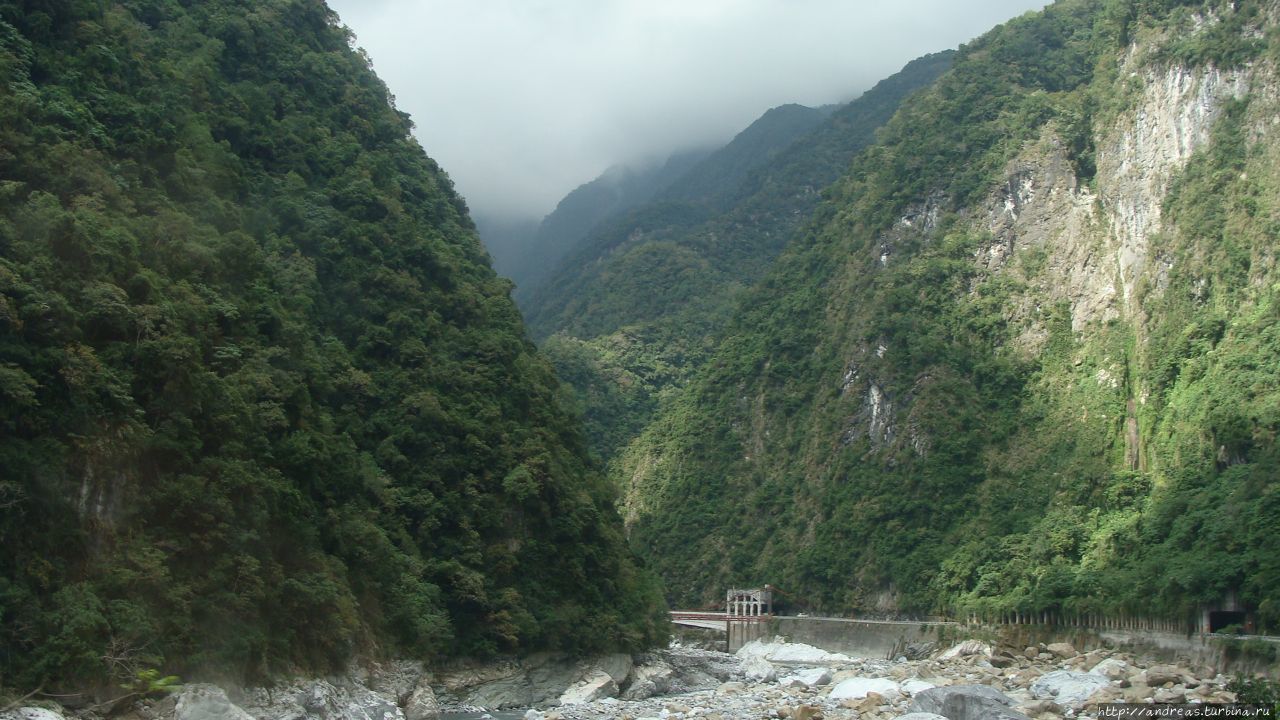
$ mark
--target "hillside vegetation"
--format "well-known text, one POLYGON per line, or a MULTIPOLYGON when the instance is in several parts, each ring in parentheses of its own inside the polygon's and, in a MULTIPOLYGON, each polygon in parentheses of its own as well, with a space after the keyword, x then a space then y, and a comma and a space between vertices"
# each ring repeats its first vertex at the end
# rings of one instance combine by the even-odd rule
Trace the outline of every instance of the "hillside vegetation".
POLYGON ((1190 621, 1232 593, 1256 616, 1259 630, 1280 630, 1280 375, 1280 278, 1274 269, 1280 225, 1280 142, 1276 135, 1280 34, 1275 3, 1154 0, 1061 0, 1043 11, 1015 19, 962 48, 951 71, 927 92, 909 100, 844 177, 739 309, 704 368, 625 452, 613 472, 627 488, 632 541, 664 577, 673 601, 699 604, 731 585, 774 583, 833 613, 1038 612, 1146 615, 1190 621))
POLYGON ((532 331, 583 408, 592 448, 607 462, 649 422, 656 409, 702 365, 714 347, 716 334, 730 316, 741 292, 763 275, 794 232, 820 203, 820 191, 842 174, 855 154, 873 141, 874 135, 907 96, 932 82, 950 66, 952 52, 941 52, 915 60, 847 105, 827 112, 788 105, 770 110, 723 148, 690 170, 650 202, 596 226, 563 261, 551 279, 522 303, 532 331))
POLYGON ((411 126, 321 0, 126 1, 117 3, 0 2, 0 540, 0 678, 11 687, 44 689, 130 681, 142 669, 260 679, 279 670, 335 670, 357 654, 439 658, 550 649, 578 652, 640 649, 664 637, 662 599, 625 546, 612 492, 589 462, 576 420, 561 409, 554 374, 527 339, 507 282, 495 276, 450 180, 409 136, 411 126))
POLYGON ((556 208, 539 222, 531 235, 521 238, 495 238, 496 242, 488 245, 496 267, 516 283, 515 298, 523 306, 535 290, 545 284, 565 256, 575 251, 583 240, 601 223, 647 202, 707 156, 706 150, 691 150, 673 155, 663 162, 633 166, 621 165, 611 167, 598 177, 574 189, 557 204, 556 208))

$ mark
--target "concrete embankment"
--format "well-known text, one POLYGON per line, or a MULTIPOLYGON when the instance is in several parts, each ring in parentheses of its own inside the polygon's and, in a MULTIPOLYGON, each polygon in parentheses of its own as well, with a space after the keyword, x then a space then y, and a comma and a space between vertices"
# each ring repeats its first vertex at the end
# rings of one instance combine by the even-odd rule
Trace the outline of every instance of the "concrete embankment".
POLYGON ((774 617, 769 624, 769 634, 855 657, 893 659, 900 656, 915 657, 931 648, 965 637, 979 637, 1000 645, 1018 648, 1042 644, 1067 643, 1084 651, 1107 648, 1122 650, 1155 660, 1211 666, 1227 673, 1280 675, 1280 638, 1245 638, 1199 633, 1180 633, 1140 629, 1099 629, 1040 624, 966 625, 950 622, 885 621, 807 617, 774 617))
POLYGON ((771 634, 785 637, 789 640, 856 657, 890 659, 903 655, 912 656, 937 645, 949 636, 954 637, 960 627, 955 623, 857 620, 853 619, 802 617, 774 617, 770 623, 771 634))

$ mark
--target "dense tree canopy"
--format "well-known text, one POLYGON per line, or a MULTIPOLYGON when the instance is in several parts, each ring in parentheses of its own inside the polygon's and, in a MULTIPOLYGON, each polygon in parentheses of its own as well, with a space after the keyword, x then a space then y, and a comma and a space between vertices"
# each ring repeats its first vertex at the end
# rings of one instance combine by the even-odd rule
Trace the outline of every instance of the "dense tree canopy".
POLYGON ((552 649, 579 651, 640 648, 656 641, 664 628, 658 595, 626 549, 610 491, 589 463, 575 419, 562 408, 552 371, 527 340, 507 282, 495 276, 450 180, 410 137, 411 126, 321 0, 4 1, 0 8, 0 547, 0 677, 13 686, 94 681, 145 667, 259 677, 285 667, 332 669, 359 652, 438 656, 552 649))

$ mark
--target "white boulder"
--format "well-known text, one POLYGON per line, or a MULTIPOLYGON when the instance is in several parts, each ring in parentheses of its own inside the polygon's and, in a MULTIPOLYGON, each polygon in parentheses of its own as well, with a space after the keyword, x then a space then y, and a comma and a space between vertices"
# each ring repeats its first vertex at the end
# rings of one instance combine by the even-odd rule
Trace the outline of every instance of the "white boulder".
POLYGON ((0 713, 0 719, 7 720, 64 720, 64 716, 55 711, 46 708, 27 706, 0 713))
POLYGON ((767 660, 764 657, 752 655, 745 658, 742 663, 742 674, 747 678, 759 682, 772 682, 777 676, 776 668, 767 660))
POLYGON ((1093 668, 1089 670, 1090 674, 1097 675, 1112 680, 1118 680, 1125 677, 1128 673, 1129 667, 1127 663, 1116 658, 1107 658, 1096 664, 1093 668))
POLYGON ((901 683, 901 690, 908 695, 914 695, 923 691, 935 688, 935 684, 916 678, 912 678, 901 683))
POLYGON ((826 668, 809 668, 800 670, 780 679, 779 683, 784 686, 795 687, 815 687, 829 684, 832 679, 831 671, 826 668))
POLYGON ((572 705, 585 704, 597 701, 603 698, 616 696, 619 690, 615 681, 608 673, 597 669, 581 681, 568 688, 560 697, 559 701, 561 705, 572 705))
POLYGON ((222 688, 208 684, 189 684, 184 686, 177 699, 174 716, 175 720, 254 720, 247 712, 231 702, 222 688))
POLYGON ((1037 699, 1051 699, 1063 706, 1078 708, 1093 695, 1102 689, 1110 686, 1110 681, 1101 675, 1065 670, 1060 670, 1047 673, 1036 680, 1029 688, 1031 696, 1037 699))
POLYGON ((748 643, 738 650, 736 654, 739 658, 760 657, 776 664, 817 666, 818 665, 837 665, 852 662, 852 658, 842 654, 828 652, 813 646, 801 643, 789 643, 776 638, 770 641, 756 640, 748 643))
POLYGON ((870 678, 856 677, 844 680, 834 686, 828 696, 833 700, 856 699, 863 699, 870 693, 885 694, 900 692, 900 685, 895 681, 883 678, 870 678))

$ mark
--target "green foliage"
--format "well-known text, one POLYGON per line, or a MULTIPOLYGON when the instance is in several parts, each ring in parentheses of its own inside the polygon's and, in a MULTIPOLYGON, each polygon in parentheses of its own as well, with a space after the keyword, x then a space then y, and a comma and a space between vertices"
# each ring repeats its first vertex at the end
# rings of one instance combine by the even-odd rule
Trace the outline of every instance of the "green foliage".
POLYGON ((905 97, 934 81, 950 66, 952 51, 919 58, 813 128, 815 111, 793 106, 772 109, 728 145, 685 173, 654 200, 595 228, 560 266, 556 275, 523 302, 532 329, 574 394, 570 402, 584 411, 592 448, 607 462, 646 425, 668 397, 684 386, 707 358, 745 287, 762 276, 785 242, 820 201, 819 190, 840 176, 853 156, 873 141, 876 129, 887 121, 905 97))
MULTIPOLYGON (((1278 627, 1278 543, 1276 366, 1280 359, 1274 253, 1280 185, 1277 143, 1257 138, 1271 118, 1245 101, 1227 104, 1211 138, 1174 181, 1164 209, 1167 231, 1151 238, 1150 261, 1168 269, 1135 288, 1136 312, 1079 326, 1070 296, 1045 291, 1062 284, 1045 248, 1019 247, 996 273, 983 260, 1004 240, 987 235, 986 205, 1001 190, 1015 156, 1044 152, 1069 160, 1079 179, 1089 181, 1099 167, 1095 142, 1128 113, 1139 84, 1116 66, 1131 42, 1141 41, 1140 63, 1238 64, 1217 51, 1181 56, 1191 11, 1217 11, 1223 31, 1256 39, 1257 12, 1240 2, 1238 19, 1222 4, 1068 0, 1018 18, 961 49, 953 69, 927 91, 905 103, 844 177, 728 321, 721 344, 617 462, 613 474, 627 486, 633 543, 665 579, 673 602, 702 604, 725 586, 773 583, 830 612, 1126 613, 1182 620, 1233 592, 1254 611, 1260 632, 1278 627)), ((1254 61, 1276 45, 1270 28, 1241 57, 1254 61)))
POLYGON ((0 451, 0 673, 15 687, 100 682, 125 665, 261 678, 281 669, 335 670, 359 647, 424 657, 562 648, 578 651, 639 648, 660 640, 665 628, 654 583, 627 550, 610 489, 589 459, 575 419, 561 410, 552 369, 527 341, 507 283, 494 275, 450 180, 409 136, 411 125, 319 0, 186 2, 151 0, 110 4, 0 2, 0 451))
POLYGON ((1246 0, 1242 2, 1205 2, 1202 7, 1183 7, 1168 20, 1178 34, 1175 40, 1161 49, 1158 58, 1168 62, 1191 66, 1210 65, 1226 68, 1234 68, 1253 61, 1267 45, 1262 33, 1266 30, 1267 4, 1261 0, 1246 0))
POLYGON ((773 161, 799 138, 804 138, 824 123, 832 108, 811 108, 795 104, 788 104, 769 109, 727 144, 690 168, 658 193, 658 199, 705 205, 721 211, 728 210, 745 197, 744 189, 750 176, 767 170, 773 161))
POLYGON ((181 688, 180 677, 172 675, 164 676, 157 669, 145 669, 137 672, 134 677, 132 682, 120 687, 142 696, 162 695, 174 692, 181 688))
POLYGON ((518 283, 514 296, 523 307, 534 290, 544 285, 564 260, 578 249, 581 242, 597 228, 613 219, 649 202, 660 192, 706 158, 707 151, 689 151, 675 154, 662 164, 639 168, 616 166, 609 169, 599 177, 578 187, 563 198, 554 210, 523 237, 508 240, 490 231, 482 237, 493 254, 496 268, 518 283))
POLYGON ((1227 685, 1226 690, 1236 694, 1238 703, 1266 706, 1272 707, 1272 717, 1280 713, 1280 683, 1263 678, 1247 678, 1237 674, 1227 685))

